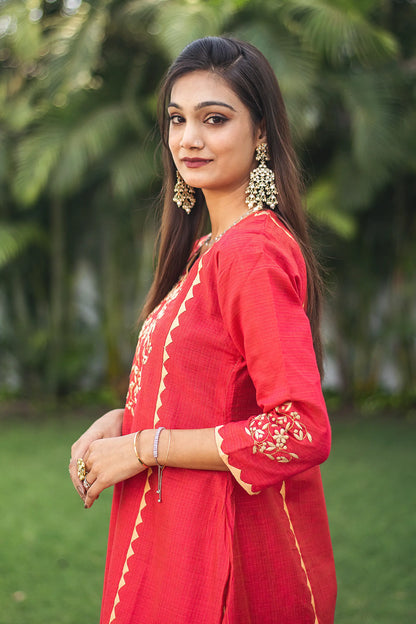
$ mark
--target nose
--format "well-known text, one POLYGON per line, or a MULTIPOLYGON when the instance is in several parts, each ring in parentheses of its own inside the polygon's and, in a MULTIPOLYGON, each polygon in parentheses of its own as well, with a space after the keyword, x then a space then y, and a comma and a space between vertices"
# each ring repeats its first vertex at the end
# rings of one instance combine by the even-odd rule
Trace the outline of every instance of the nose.
POLYGON ((180 146, 184 149, 201 149, 203 146, 203 141, 199 131, 196 124, 188 123, 183 125, 183 131, 180 142, 180 146))

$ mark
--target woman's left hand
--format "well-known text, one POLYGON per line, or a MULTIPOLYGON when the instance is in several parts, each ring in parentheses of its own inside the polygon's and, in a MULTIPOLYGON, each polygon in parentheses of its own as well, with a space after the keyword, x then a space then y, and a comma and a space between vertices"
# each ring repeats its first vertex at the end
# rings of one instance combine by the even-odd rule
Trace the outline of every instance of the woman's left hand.
POLYGON ((133 442, 135 433, 118 437, 98 439, 92 442, 89 447, 84 456, 84 460, 86 468, 86 484, 84 480, 84 487, 86 487, 85 506, 87 508, 91 507, 102 491, 107 488, 119 482, 127 479, 146 469, 140 463, 137 458, 134 451, 133 442))

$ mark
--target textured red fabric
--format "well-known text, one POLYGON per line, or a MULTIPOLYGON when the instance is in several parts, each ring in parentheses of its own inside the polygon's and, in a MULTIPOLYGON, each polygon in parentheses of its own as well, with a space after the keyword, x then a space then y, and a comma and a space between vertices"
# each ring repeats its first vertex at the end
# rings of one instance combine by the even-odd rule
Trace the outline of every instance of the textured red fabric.
POLYGON ((304 306, 306 294, 306 268, 297 243, 272 213, 264 211, 247 217, 230 230, 203 255, 144 323, 133 362, 122 433, 158 426, 169 428, 215 428, 218 449, 230 472, 164 468, 162 504, 157 502, 157 471, 152 469, 116 486, 111 517, 101 619, 101 624, 332 624, 334 616, 336 588, 333 558, 319 468, 330 452, 330 430, 304 306))

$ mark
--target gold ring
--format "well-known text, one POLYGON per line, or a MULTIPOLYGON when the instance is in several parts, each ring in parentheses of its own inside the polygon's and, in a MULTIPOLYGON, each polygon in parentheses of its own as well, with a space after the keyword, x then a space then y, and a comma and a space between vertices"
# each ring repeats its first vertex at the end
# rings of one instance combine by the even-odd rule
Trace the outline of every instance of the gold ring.
POLYGON ((77 462, 77 467, 78 477, 82 482, 85 478, 87 473, 85 463, 83 459, 78 457, 77 462))

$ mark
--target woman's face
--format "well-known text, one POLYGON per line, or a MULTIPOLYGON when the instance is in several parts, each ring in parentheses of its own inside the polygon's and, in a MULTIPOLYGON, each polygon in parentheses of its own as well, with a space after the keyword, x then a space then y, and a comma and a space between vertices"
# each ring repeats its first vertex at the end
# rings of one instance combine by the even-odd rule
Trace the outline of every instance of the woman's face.
POLYGON ((248 109, 220 76, 209 71, 196 71, 180 77, 173 85, 168 111, 170 119, 169 132, 169 147, 176 166, 183 179, 190 185, 207 191, 234 192, 240 188, 244 192, 255 161, 254 156, 256 147, 261 141, 261 128, 254 126, 248 109))

